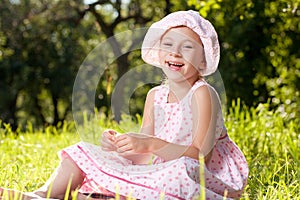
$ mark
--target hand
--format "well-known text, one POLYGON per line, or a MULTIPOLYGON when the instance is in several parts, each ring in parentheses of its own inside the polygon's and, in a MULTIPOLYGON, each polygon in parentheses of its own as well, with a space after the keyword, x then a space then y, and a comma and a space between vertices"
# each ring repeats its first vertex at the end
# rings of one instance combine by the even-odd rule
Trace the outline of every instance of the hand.
POLYGON ((131 133, 126 133, 128 134, 123 134, 115 138, 115 142, 114 143, 117 148, 117 152, 121 155, 123 156, 127 155, 144 153, 148 153, 150 152, 149 149, 151 143, 150 140, 152 137, 148 135, 143 134, 131 133))
POLYGON ((114 143, 116 138, 117 132, 113 130, 105 130, 102 134, 101 142, 101 146, 102 150, 107 151, 116 151, 117 149, 114 143))

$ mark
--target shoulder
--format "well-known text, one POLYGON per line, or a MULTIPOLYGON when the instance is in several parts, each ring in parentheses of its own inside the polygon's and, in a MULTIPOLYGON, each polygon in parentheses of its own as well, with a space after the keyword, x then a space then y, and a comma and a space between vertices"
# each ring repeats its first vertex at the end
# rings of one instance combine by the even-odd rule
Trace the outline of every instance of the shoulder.
POLYGON ((194 89, 192 97, 192 105, 196 103, 200 103, 203 105, 211 105, 216 106, 220 105, 219 99, 218 95, 216 91, 212 86, 207 83, 200 85, 194 89))
POLYGON ((193 96, 205 96, 210 95, 214 97, 217 97, 217 94, 214 88, 208 84, 204 84, 194 89, 193 94, 193 96))
POLYGON ((163 90, 167 88, 168 88, 168 86, 164 84, 160 85, 158 85, 150 89, 148 93, 155 91, 158 91, 163 90))
POLYGON ((156 86, 149 90, 147 94, 147 97, 153 97, 154 99, 155 94, 158 93, 165 91, 167 88, 167 86, 165 85, 159 85, 157 86, 156 86))
POLYGON ((158 85, 160 86, 156 86, 149 90, 147 94, 146 101, 149 101, 154 102, 154 100, 157 95, 158 94, 162 92, 163 91, 165 90, 163 89, 167 87, 164 85, 158 85))

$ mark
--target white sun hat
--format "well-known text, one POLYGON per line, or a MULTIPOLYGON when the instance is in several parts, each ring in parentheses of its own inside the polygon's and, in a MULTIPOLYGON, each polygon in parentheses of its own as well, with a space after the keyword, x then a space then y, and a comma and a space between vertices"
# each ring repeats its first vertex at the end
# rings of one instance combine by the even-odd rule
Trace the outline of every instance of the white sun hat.
POLYGON ((220 48, 218 40, 218 36, 212 24, 207 20, 201 17, 199 13, 195 11, 190 10, 188 11, 178 11, 170 14, 163 18, 159 21, 152 24, 148 30, 146 34, 143 42, 141 51, 142 55, 142 59, 147 63, 154 66, 160 67, 159 56, 160 42, 161 38, 165 32, 171 28, 181 26, 185 26, 193 30, 197 34, 198 34, 203 44, 204 48, 206 63, 206 68, 200 71, 202 76, 207 76, 215 72, 217 69, 220 57, 220 48))

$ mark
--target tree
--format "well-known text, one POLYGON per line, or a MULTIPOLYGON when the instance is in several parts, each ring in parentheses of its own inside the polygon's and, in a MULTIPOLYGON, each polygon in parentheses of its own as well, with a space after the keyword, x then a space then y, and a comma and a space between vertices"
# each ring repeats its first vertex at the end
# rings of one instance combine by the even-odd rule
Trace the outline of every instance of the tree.
POLYGON ((34 124, 56 124, 60 121, 64 120, 71 110, 70 103, 70 94, 72 90, 73 80, 85 51, 84 47, 80 44, 88 35, 81 30, 82 26, 73 18, 74 12, 64 12, 69 9, 70 5, 68 1, 57 2, 47 1, 3 1, 0 6, 1 17, 0 20, 2 37, 1 48, 4 53, 0 62, 0 78, 1 93, 0 116, 3 121, 10 123, 16 128, 20 122, 25 124, 28 119, 34 124))
POLYGON ((284 0, 262 1, 255 1, 251 0, 241 1, 219 1, 215 0, 205 1, 200 1, 200 5, 196 1, 190 0, 188 4, 199 10, 203 16, 208 18, 215 26, 219 35, 222 50, 221 53, 220 69, 226 88, 226 93, 230 100, 240 97, 247 105, 255 105, 261 102, 265 102, 270 100, 272 105, 276 107, 281 107, 282 114, 286 116, 289 112, 291 118, 295 118, 300 112, 299 108, 300 98, 299 88, 300 70, 299 61, 300 49, 299 51, 300 35, 299 19, 300 17, 299 0, 295 1, 284 0))
MULTIPOLYGON (((113 53, 116 58, 116 70, 109 70, 110 72, 106 73, 109 77, 106 79, 111 82, 113 77, 109 73, 112 71, 116 74, 116 82, 127 72, 128 72, 131 66, 129 58, 130 52, 143 40, 143 35, 137 38, 132 38, 128 40, 133 41, 126 47, 124 47, 124 41, 118 41, 115 35, 119 32, 123 31, 129 28, 134 29, 141 27, 145 27, 147 23, 153 20, 157 15, 161 15, 161 13, 164 13, 163 7, 164 2, 160 3, 155 3, 162 5, 156 7, 149 5, 153 3, 148 1, 142 3, 137 0, 133 0, 125 3, 120 0, 114 1, 105 1, 97 1, 88 5, 84 10, 78 9, 78 12, 81 17, 83 17, 87 14, 92 14, 95 20, 101 29, 101 31, 105 36, 107 38, 110 45, 113 53)), ((116 121, 120 121, 122 112, 121 104, 115 104, 113 108, 114 110, 114 118, 116 121)), ((124 97, 124 89, 126 88, 122 88, 117 91, 120 98, 124 97)), ((169 1, 166 1, 165 11, 169 8, 169 1)), ((108 94, 107 98, 110 97, 106 90, 101 93, 108 94)), ((106 107, 110 108, 110 105, 106 104, 106 107)))
MULTIPOLYGON (((132 0, 128 1, 120 1, 100 0, 86 5, 82 0, 35 1, 37 0, 15 1, 5 0, 0 6, 0 36, 1 40, 0 47, 1 51, 0 70, 1 74, 0 85, 1 89, 0 118, 16 127, 20 124, 26 124, 28 120, 37 125, 51 124, 55 125, 64 120, 72 117, 71 104, 72 89, 77 71, 85 57, 99 42, 109 38, 112 51, 118 57, 106 73, 97 90, 99 94, 95 96, 98 107, 105 107, 107 111, 110 110, 110 88, 136 63, 138 52, 129 52, 134 47, 135 41, 130 45, 123 47, 118 40, 114 38, 115 34, 124 30, 147 26, 150 21, 159 19, 177 7, 181 4, 186 5, 183 0, 179 2, 169 0, 156 2, 132 0), (102 95, 102 99, 96 98, 102 95)), ((115 107, 115 119, 120 120, 121 108, 115 107)), ((144 96, 144 91, 137 96, 144 96)))
MULTIPOLYGON (((156 2, 132 0, 127 2, 119 0, 117 1, 109 1, 104 0, 100 1, 96 1, 87 5, 84 9, 79 9, 75 7, 82 19, 83 17, 92 15, 100 28, 100 32, 104 34, 110 45, 112 51, 116 59, 114 65, 110 64, 110 67, 106 69, 104 78, 107 80, 102 80, 97 92, 101 94, 95 97, 101 97, 101 100, 96 99, 98 107, 104 104, 105 110, 110 110, 111 106, 109 102, 111 96, 109 88, 114 87, 114 84, 120 80, 131 68, 136 67, 132 64, 137 62, 135 61, 140 59, 140 54, 132 51, 137 45, 141 43, 144 35, 143 34, 136 38, 136 34, 132 34, 132 37, 120 38, 115 37, 116 34, 129 29, 134 30, 138 28, 145 27, 154 20, 157 20, 169 13, 179 5, 183 8, 182 5, 186 6, 185 0, 179 2, 169 0, 156 2), (128 41, 126 46, 124 45, 124 41, 128 41), (104 87, 102 83, 106 83, 104 87)), ((112 107, 115 121, 120 121, 123 109, 121 104, 113 104, 112 107)), ((124 91, 129 88, 117 88, 115 92, 118 93, 118 98, 125 102, 124 95, 124 91)), ((139 96, 136 98, 141 99, 146 95, 147 89, 142 92, 138 92, 139 96)), ((141 112, 143 106, 139 106, 138 112, 141 112)))

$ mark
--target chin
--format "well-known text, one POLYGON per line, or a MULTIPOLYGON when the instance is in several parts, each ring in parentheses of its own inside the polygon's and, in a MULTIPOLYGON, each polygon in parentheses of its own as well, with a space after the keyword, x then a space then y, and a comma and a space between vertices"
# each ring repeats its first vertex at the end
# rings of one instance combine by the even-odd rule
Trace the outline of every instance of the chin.
POLYGON ((164 73, 167 77, 167 78, 172 80, 175 79, 184 79, 184 77, 180 72, 169 69, 170 68, 163 67, 163 69, 162 69, 164 73))

